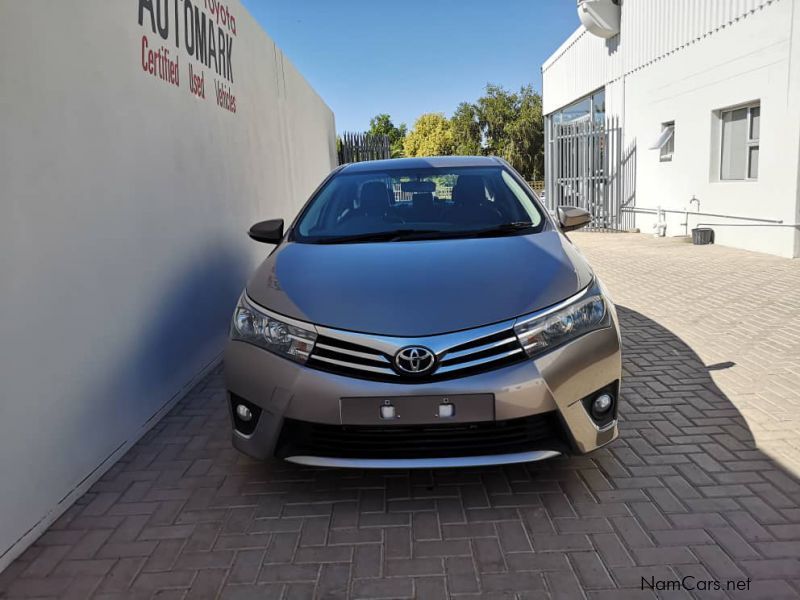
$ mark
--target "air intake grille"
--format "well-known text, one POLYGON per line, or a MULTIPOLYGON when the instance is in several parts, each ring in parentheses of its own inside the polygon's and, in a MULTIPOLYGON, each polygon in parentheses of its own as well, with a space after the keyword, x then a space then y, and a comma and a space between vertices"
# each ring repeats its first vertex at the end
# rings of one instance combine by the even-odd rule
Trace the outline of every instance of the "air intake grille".
POLYGON ((318 424, 290 419, 285 420, 276 448, 276 456, 283 459, 292 456, 313 456, 343 458, 433 458, 460 456, 478 456, 542 450, 568 452, 569 448, 556 412, 550 412, 512 420, 444 425, 372 426, 355 426, 318 424))
POLYGON ((363 345, 323 335, 318 336, 315 346, 306 366, 352 377, 381 381, 401 383, 426 383, 470 375, 510 365, 525 358, 525 353, 511 328, 464 341, 464 336, 459 334, 459 341, 454 345, 436 353, 437 362, 434 370, 429 375, 415 376, 399 373, 393 365, 394 356, 388 352, 368 345, 369 336, 360 336, 363 345))

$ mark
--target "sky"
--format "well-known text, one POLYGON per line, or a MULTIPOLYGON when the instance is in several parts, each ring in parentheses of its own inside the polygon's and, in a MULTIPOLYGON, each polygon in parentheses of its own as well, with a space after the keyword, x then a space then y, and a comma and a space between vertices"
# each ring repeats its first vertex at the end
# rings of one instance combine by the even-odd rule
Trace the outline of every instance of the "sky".
POLYGON ((389 113, 396 125, 405 121, 410 129, 418 115, 428 112, 442 112, 449 116, 461 101, 476 101, 489 81, 515 90, 526 83, 541 91, 540 65, 579 25, 575 0, 311 0, 241 0, 245 6, 335 113, 337 131, 362 131, 368 128, 370 117, 380 113, 389 113))

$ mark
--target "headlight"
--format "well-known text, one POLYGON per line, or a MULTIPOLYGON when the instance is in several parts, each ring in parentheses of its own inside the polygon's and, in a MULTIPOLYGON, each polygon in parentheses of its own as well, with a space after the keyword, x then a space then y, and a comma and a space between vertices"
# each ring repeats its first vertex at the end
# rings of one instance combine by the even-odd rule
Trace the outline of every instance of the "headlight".
POLYGON ((515 332, 520 342, 529 356, 534 356, 551 349, 588 332, 606 326, 606 304, 601 292, 597 286, 592 286, 587 292, 576 300, 563 307, 539 316, 524 317, 518 320, 514 327, 515 332))
POLYGON ((287 323, 262 312, 247 302, 243 294, 234 314, 231 330, 231 338, 250 343, 300 363, 305 363, 313 348, 317 336, 316 332, 287 323))

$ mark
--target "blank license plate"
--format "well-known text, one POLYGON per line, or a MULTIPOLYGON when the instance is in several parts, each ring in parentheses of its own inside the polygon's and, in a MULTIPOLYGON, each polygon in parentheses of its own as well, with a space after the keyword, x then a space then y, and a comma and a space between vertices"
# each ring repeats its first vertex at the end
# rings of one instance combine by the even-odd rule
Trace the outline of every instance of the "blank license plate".
POLYGON ((342 424, 365 425, 393 424, 397 425, 477 422, 494 420, 494 396, 490 394, 472 394, 468 395, 453 395, 385 397, 352 397, 340 399, 342 424), (451 411, 453 415, 444 417, 438 415, 451 411), (452 405, 452 407, 440 409, 440 405, 452 405))

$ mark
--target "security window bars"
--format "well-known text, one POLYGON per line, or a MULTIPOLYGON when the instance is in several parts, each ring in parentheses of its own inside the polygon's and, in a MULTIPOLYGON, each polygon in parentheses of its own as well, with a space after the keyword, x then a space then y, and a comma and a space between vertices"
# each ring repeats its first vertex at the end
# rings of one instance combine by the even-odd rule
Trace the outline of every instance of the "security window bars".
POLYGON ((721 127, 721 135, 720 180, 754 180, 758 179, 759 157, 760 113, 760 104, 720 111, 721 127))

